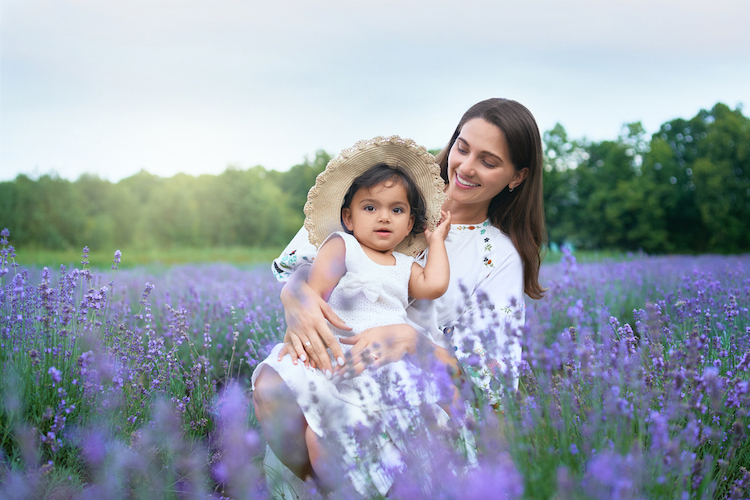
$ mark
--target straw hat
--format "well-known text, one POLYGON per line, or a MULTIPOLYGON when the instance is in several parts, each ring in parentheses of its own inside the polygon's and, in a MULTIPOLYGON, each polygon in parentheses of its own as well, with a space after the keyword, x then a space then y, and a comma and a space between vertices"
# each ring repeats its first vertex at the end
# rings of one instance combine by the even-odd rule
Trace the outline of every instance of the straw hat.
MULTIPOLYGON (((352 147, 345 150, 329 162, 325 170, 317 176, 316 183, 309 191, 304 210, 306 216, 304 226, 309 234, 309 241, 318 248, 332 232, 345 230, 341 223, 340 215, 345 196, 354 180, 374 165, 381 163, 400 168, 407 172, 418 187, 425 201, 426 207, 426 227, 431 230, 435 229, 440 218, 440 210, 446 198, 444 191, 444 182, 440 175, 440 167, 436 164, 433 156, 423 147, 418 145, 411 139, 404 139, 397 136, 380 137, 358 142, 352 147)), ((408 235, 396 248, 396 251, 409 255, 415 255, 427 247, 424 234, 408 235)))

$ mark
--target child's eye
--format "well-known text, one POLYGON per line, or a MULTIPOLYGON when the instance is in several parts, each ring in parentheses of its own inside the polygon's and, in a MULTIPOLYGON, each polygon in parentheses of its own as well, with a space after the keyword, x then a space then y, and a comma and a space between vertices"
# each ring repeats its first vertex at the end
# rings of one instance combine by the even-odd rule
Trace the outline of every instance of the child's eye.
POLYGON ((404 213, 405 211, 404 209, 400 207, 397 207, 393 209, 394 214, 395 213, 404 213))
POLYGON ((364 208, 365 211, 375 211, 375 207, 371 205, 366 205, 364 208))

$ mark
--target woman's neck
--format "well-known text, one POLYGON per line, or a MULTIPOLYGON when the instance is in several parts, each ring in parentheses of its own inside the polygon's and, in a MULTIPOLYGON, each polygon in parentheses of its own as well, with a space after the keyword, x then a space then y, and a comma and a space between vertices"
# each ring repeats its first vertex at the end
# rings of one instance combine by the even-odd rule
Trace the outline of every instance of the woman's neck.
POLYGON ((459 204, 452 200, 449 199, 443 204, 442 209, 451 212, 451 220, 452 224, 477 224, 483 222, 487 219, 489 204, 459 204))

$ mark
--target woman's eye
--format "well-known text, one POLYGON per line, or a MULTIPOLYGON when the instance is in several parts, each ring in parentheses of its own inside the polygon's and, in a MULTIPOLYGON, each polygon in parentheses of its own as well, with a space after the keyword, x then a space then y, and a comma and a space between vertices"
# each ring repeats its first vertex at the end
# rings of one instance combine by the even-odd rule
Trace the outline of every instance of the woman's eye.
POLYGON ((491 168, 495 168, 496 166, 495 164, 490 162, 486 160, 482 160, 483 163, 486 167, 491 168))
POLYGON ((463 154, 467 154, 467 150, 466 150, 463 148, 462 148, 461 144, 457 142, 456 145, 457 150, 461 153, 463 154))

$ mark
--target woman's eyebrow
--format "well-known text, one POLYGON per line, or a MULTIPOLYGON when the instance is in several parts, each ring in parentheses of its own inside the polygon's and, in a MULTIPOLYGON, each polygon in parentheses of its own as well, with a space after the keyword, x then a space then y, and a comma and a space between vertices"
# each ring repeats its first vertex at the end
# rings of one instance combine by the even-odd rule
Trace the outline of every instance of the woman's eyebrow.
MULTIPOLYGON (((492 156, 496 158, 500 161, 503 162, 504 160, 498 155, 489 151, 480 151, 481 154, 484 154, 492 156)), ((466 140, 459 136, 456 140, 463 142, 466 146, 470 146, 468 142, 466 140)))

